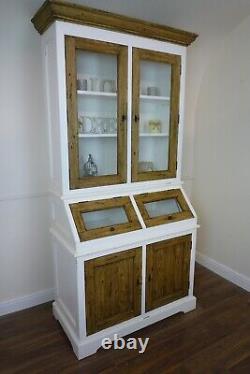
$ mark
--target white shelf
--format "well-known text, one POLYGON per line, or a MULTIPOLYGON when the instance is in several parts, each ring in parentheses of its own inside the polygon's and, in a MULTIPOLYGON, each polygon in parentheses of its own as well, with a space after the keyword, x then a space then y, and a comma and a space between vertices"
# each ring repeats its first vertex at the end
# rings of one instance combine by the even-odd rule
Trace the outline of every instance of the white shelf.
POLYGON ((166 133, 140 133, 139 136, 142 137, 168 137, 170 136, 166 133))
POLYGON ((112 133, 98 134, 87 133, 85 134, 78 134, 78 137, 81 138, 116 138, 117 136, 117 134, 116 133, 112 133))
POLYGON ((169 102, 170 101, 170 97, 164 96, 156 96, 144 95, 140 95, 140 99, 142 100, 155 101, 165 101, 169 102))
MULTIPOLYGON (((78 134, 78 137, 81 138, 116 138, 117 136, 117 134, 113 133, 97 134, 93 133, 87 133, 83 134, 78 134)), ((139 136, 142 137, 168 137, 170 136, 166 133, 140 133, 139 136)))
POLYGON ((113 92, 109 92, 95 91, 85 91, 77 90, 77 94, 80 95, 85 96, 106 97, 113 98, 117 97, 117 93, 113 92))

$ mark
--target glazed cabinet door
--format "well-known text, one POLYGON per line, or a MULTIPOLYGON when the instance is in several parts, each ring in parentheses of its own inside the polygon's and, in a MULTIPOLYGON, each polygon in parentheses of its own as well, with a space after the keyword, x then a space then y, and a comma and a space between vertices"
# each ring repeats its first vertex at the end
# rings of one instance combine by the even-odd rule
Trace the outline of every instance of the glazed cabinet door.
POLYGON ((147 246, 146 284, 146 312, 169 303, 180 298, 188 295, 189 285, 189 279, 190 257, 192 242, 192 236, 190 235, 155 243, 147 246))
POLYGON ((87 334, 89 335, 108 327, 136 316, 140 314, 141 310, 141 248, 136 248, 131 250, 126 251, 93 259, 85 262, 85 300, 86 310, 87 334))
POLYGON ((176 177, 177 159, 177 151, 179 108, 180 75, 181 67, 181 57, 177 55, 133 48, 133 71, 132 94, 133 98, 132 109, 132 181, 142 181, 156 179, 172 178, 176 177))
POLYGON ((72 189, 122 183, 126 181, 126 165, 127 143, 126 139, 127 113, 127 47, 105 42, 67 36, 65 40, 66 62, 67 104, 68 126, 69 170, 70 188, 72 189))

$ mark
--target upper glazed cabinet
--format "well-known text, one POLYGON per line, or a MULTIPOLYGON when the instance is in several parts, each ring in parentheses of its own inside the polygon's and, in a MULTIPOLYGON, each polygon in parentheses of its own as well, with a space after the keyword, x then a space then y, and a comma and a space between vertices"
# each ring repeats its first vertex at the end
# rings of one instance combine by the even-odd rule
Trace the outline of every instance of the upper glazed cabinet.
POLYGON ((128 66, 128 46, 78 37, 65 36, 66 65, 67 105, 69 157, 69 176, 71 189, 123 183, 127 183, 128 179, 133 182, 176 177, 178 132, 181 56, 167 53, 152 51, 146 49, 132 48, 132 66, 128 66), (129 74, 132 70, 132 82, 129 74), (127 160, 131 160, 129 166, 127 160))

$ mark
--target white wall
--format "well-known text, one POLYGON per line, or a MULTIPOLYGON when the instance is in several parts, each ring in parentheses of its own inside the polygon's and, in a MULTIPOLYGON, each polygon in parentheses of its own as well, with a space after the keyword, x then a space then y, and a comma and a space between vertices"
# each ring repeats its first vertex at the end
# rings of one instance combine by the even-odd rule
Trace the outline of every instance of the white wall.
POLYGON ((47 165, 47 153, 45 119, 45 108, 42 89, 43 85, 41 59, 40 38, 30 21, 31 17, 43 1, 37 0, 11 0, 0 2, 0 45, 1 55, 0 84, 0 174, 1 178, 0 189, 0 230, 1 234, 0 249, 0 315, 3 302, 39 291, 53 288, 52 258, 50 249, 48 233, 48 215, 47 192, 48 188, 47 165))
POLYGON ((198 235, 198 251, 202 254, 203 262, 211 265, 222 264, 235 272, 247 277, 248 289, 250 285, 250 147, 250 77, 249 73, 250 59, 249 37, 250 31, 250 17, 248 17, 228 34, 215 38, 214 43, 198 44, 189 50, 189 61, 187 93, 191 93, 186 109, 187 127, 192 127, 194 131, 190 131, 189 137, 193 143, 194 153, 192 191, 192 200, 197 211, 201 225, 198 235), (199 60, 202 71, 196 66, 199 60))

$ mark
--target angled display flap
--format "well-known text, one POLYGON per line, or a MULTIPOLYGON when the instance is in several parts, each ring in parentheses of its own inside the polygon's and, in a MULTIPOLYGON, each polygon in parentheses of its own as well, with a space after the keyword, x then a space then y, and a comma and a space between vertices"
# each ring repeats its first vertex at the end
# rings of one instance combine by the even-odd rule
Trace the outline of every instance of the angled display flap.
POLYGON ((71 212, 81 241, 90 240, 98 238, 120 234, 140 229, 142 229, 129 197, 114 197, 116 198, 84 202, 70 204, 71 212))
POLYGON ((172 190, 135 195, 134 197, 139 209, 146 226, 149 227, 168 223, 175 222, 187 219, 194 217, 180 189, 172 189, 172 190))

